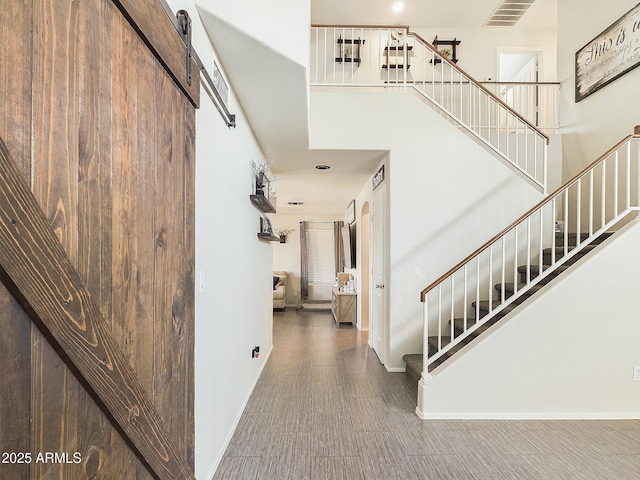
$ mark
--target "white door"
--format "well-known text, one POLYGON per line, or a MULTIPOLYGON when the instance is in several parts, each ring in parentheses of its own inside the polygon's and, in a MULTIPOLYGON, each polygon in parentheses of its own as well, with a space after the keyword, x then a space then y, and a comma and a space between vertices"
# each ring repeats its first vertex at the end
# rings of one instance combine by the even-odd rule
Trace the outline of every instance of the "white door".
POLYGON ((372 225, 371 233, 372 243, 372 259, 371 309, 371 316, 369 342, 380 360, 384 365, 385 359, 386 303, 385 269, 386 247, 386 186, 381 185, 377 188, 373 200, 372 225))

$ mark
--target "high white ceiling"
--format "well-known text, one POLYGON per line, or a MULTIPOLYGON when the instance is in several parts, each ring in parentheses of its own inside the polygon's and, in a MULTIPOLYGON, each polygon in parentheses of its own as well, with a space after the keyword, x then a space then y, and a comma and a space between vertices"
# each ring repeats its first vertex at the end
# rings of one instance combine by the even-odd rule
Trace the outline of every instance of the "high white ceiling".
MULTIPOLYGON (((396 0, 312 0, 311 4, 312 20, 313 24, 380 25, 404 25, 412 27, 429 27, 474 28, 482 27, 501 2, 500 0, 403 0, 404 8, 399 14, 392 11, 396 0)), ((556 13, 557 0, 536 0, 518 23, 518 27, 535 28, 555 28, 556 13)))
MULTIPOLYGON (((225 0, 197 0, 199 14, 215 47, 243 109, 251 120, 253 129, 265 153, 273 154, 274 162, 271 170, 281 179, 277 182, 278 214, 343 214, 351 200, 356 197, 384 157, 385 152, 373 151, 309 151, 307 124, 309 116, 306 80, 303 66, 283 56, 266 41, 242 30, 225 13, 225 0), (314 169, 317 164, 330 164, 331 170, 321 171, 314 169), (289 201, 303 202, 302 206, 288 206, 289 201), (244 55, 236 55, 240 48, 244 55)), ((404 0, 404 10, 396 15, 392 10, 395 0, 311 0, 311 24, 404 25, 414 27, 481 28, 497 7, 501 0, 404 0)), ((537 28, 554 28, 556 20, 557 0, 536 0, 518 23, 518 27, 537 28)), ((286 29, 288 25, 280 23, 275 15, 269 22, 274 29, 286 29)))

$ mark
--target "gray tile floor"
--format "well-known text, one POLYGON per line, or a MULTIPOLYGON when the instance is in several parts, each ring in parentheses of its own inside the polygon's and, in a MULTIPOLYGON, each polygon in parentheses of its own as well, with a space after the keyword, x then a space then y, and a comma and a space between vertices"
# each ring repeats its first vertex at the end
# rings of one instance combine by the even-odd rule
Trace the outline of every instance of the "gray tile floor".
POLYGON ((414 416, 417 388, 402 374, 387 372, 367 344, 367 337, 348 325, 336 326, 330 314, 288 311, 274 314, 274 350, 261 376, 214 479, 286 479, 305 480, 360 479, 375 480, 478 479, 595 480, 640 479, 640 420, 610 421, 471 421, 451 420, 423 421, 414 416))

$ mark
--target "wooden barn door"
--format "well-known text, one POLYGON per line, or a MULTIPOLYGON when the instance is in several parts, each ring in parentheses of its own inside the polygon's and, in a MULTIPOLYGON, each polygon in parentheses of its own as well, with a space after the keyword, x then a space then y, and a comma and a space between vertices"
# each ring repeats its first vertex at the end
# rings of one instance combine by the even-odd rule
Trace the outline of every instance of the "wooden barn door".
POLYGON ((193 363, 194 311, 194 158, 195 114, 199 90, 198 75, 187 81, 185 44, 157 0, 4 0, 0 9, 0 139, 3 143, 0 176, 0 231, 0 316, 0 479, 95 479, 193 478, 194 456, 194 386, 193 363), (30 209, 33 198, 38 212, 30 209), (38 214, 46 221, 39 227, 38 214))

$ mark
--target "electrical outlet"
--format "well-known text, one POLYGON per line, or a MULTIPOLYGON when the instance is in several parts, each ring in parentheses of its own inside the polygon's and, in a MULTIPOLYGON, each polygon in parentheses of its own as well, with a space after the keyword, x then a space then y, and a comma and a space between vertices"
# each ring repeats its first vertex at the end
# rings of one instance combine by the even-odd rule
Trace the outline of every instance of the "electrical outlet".
POLYGON ((298 293, 297 289, 296 291, 295 289, 293 292, 294 297, 297 297, 298 293))
POLYGON ((260 348, 259 346, 255 346, 252 351, 252 358, 258 358, 259 356, 260 348))
POLYGON ((640 366, 634 366, 634 381, 640 381, 640 366))
POLYGON ((413 273, 414 277, 418 277, 421 276, 421 269, 420 265, 415 265, 413 268, 413 273))

